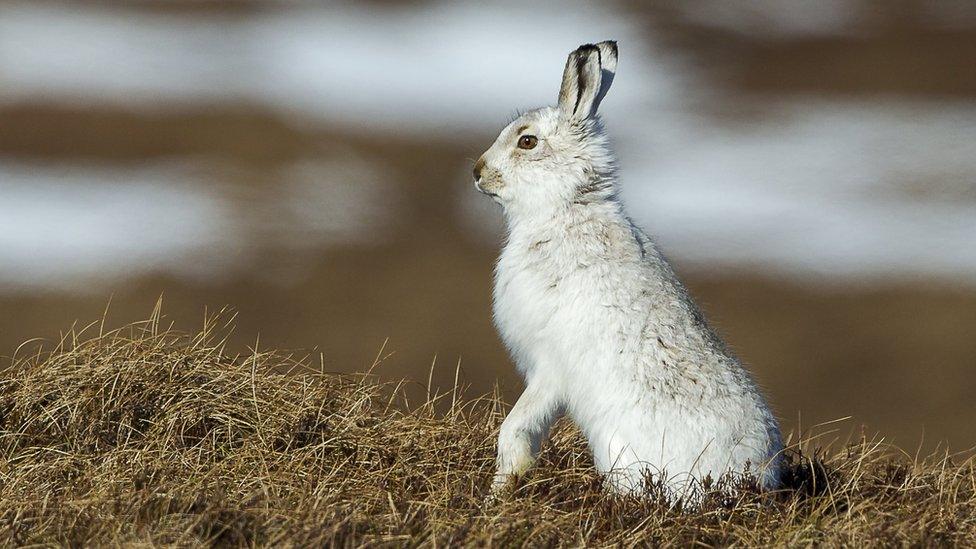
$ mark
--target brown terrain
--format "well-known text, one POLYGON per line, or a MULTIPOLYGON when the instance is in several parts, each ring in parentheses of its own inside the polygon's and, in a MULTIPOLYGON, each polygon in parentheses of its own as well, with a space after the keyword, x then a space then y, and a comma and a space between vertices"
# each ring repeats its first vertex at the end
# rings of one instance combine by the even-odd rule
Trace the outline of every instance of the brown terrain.
POLYGON ((98 327, 68 334, 68 342, 50 355, 19 360, 0 382, 0 453, 0 541, 10 546, 339 546, 343 547, 536 546, 969 546, 976 542, 976 498, 974 461, 944 454, 911 456, 870 437, 856 437, 825 451, 830 426, 810 431, 786 452, 782 490, 761 493, 750 476, 697 483, 679 496, 651 480, 635 495, 614 495, 603 489, 582 437, 567 422, 558 425, 537 466, 495 497, 487 497, 494 464, 494 440, 505 406, 495 397, 468 400, 450 391, 403 403, 404 392, 365 376, 320 373, 315 364, 268 352, 229 356, 221 350, 225 319, 213 318, 203 331, 185 335, 166 331, 157 314, 148 320, 107 332, 98 327))

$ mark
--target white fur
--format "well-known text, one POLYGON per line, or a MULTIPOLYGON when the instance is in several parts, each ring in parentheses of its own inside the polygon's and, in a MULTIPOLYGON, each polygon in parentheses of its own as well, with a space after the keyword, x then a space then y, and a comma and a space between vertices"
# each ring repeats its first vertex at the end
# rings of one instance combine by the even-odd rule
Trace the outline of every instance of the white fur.
POLYGON ((548 107, 526 113, 507 126, 477 164, 476 186, 504 206, 509 235, 497 265, 494 295, 494 320, 527 386, 505 421, 499 433, 496 489, 532 465, 553 420, 565 412, 586 435, 597 467, 616 491, 634 491, 640 487, 646 471, 660 476, 676 492, 689 486, 688 480, 752 471, 766 488, 778 485, 781 441, 777 423, 753 381, 707 324, 663 256, 646 235, 629 220, 616 196, 615 162, 596 111, 616 68, 616 44, 606 42, 573 51, 567 63, 558 108, 548 107), (538 145, 529 151, 516 146, 521 135, 537 135, 538 145))

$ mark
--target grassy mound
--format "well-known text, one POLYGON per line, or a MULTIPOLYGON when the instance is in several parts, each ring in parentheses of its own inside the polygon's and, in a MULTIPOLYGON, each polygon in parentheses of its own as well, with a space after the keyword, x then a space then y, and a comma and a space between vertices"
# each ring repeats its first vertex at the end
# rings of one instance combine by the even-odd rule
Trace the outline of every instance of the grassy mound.
POLYGON ((228 357, 212 328, 191 336, 161 330, 156 319, 88 338, 72 333, 52 352, 13 361, 0 376, 0 544, 73 544, 368 545, 500 544, 504 545, 701 544, 976 544, 976 476, 973 462, 945 457, 917 460, 865 441, 832 452, 793 448, 786 491, 764 497, 746 482, 712 486, 701 508, 687 512, 664 505, 651 488, 648 497, 615 497, 602 492, 584 443, 569 425, 560 426, 537 467, 520 481, 512 496, 488 503, 485 498, 493 469, 494 438, 504 410, 496 398, 459 402, 450 393, 416 406, 405 406, 401 389, 379 384, 367 376, 343 376, 317 372, 309 363, 270 353, 228 357))

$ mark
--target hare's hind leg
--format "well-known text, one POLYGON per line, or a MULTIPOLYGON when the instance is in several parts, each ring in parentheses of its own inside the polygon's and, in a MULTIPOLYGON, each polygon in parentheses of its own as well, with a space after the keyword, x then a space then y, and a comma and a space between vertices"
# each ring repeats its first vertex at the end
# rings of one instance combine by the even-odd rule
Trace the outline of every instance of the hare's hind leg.
POLYGON ((502 424, 498 440, 497 468, 493 484, 494 491, 504 488, 514 475, 521 474, 532 466, 535 461, 542 444, 548 435, 551 424, 561 412, 561 402, 552 388, 541 383, 530 382, 502 424))

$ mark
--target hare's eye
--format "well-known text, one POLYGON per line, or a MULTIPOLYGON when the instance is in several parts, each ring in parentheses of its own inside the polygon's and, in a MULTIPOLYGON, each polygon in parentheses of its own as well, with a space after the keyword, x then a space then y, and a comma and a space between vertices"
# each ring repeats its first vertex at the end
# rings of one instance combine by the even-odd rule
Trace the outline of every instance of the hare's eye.
POLYGON ((538 137, 531 135, 524 135, 519 138, 518 143, 518 147, 521 149, 532 149, 536 147, 538 142, 538 137))

